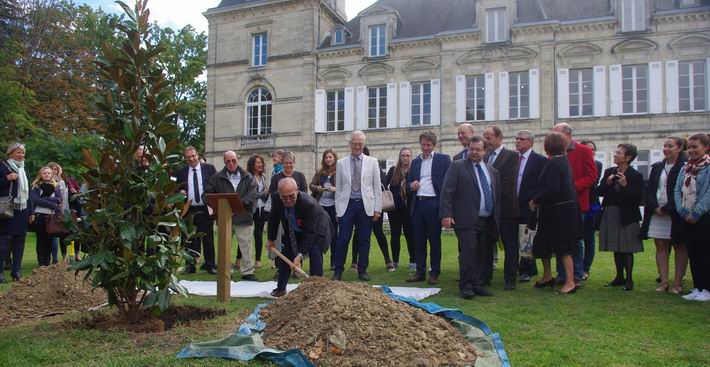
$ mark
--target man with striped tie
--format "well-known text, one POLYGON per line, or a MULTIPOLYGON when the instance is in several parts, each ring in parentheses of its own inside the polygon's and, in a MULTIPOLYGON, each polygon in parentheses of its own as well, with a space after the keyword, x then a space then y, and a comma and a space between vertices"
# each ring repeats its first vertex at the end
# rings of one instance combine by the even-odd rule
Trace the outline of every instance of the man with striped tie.
POLYGON ((500 179, 498 170, 483 161, 485 153, 484 142, 480 137, 475 136, 470 139, 467 159, 461 159, 452 163, 445 177, 441 192, 439 211, 442 227, 454 229, 461 249, 459 256, 459 288, 461 296, 465 299, 470 299, 476 296, 492 296, 492 293, 484 288, 486 260, 491 242, 495 238, 500 218, 500 179))

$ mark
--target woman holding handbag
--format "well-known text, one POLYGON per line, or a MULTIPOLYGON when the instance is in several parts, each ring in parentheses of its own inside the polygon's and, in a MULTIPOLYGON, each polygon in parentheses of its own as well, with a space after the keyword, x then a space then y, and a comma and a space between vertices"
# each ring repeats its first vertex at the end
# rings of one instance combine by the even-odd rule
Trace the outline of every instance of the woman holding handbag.
POLYGON ((60 189, 57 183, 53 178, 53 173, 50 167, 46 166, 41 168, 32 184, 30 195, 35 214, 36 244, 37 257, 39 266, 49 266, 51 258, 52 244, 53 235, 49 234, 46 227, 52 215, 56 212, 61 212, 61 194, 60 189))
POLYGON ((412 231, 407 202, 407 197, 405 188, 407 176, 409 172, 412 157, 412 153, 410 149, 405 147, 400 150, 397 164, 389 169, 384 182, 388 190, 392 193, 395 208, 388 212, 388 216, 391 230, 391 240, 392 256, 395 267, 398 267, 401 246, 400 238, 403 230, 409 256, 409 269, 413 271, 416 267, 414 243, 412 236, 412 231))
MULTIPOLYGON (((60 190, 60 198, 62 202, 61 209, 62 213, 69 213, 71 210, 69 206, 69 190, 65 178, 62 167, 57 162, 51 162, 46 165, 51 168, 53 173, 53 178, 60 190)), ((67 251, 67 245, 66 238, 69 236, 67 235, 53 237, 52 242, 52 263, 58 263, 58 254, 61 249, 62 261, 66 261, 67 251)))
POLYGON ((28 223, 33 220, 32 210, 29 197, 29 183, 24 169, 25 147, 22 143, 14 143, 6 150, 6 160, 0 162, 0 284, 5 282, 2 266, 7 255, 12 252, 12 264, 11 277, 17 282, 21 277, 21 265, 23 257, 26 234, 28 229, 28 223))
POLYGON ((329 148, 323 151, 320 169, 315 173, 309 186, 313 197, 316 199, 329 216, 334 229, 332 239, 330 243, 331 253, 330 257, 331 269, 334 270, 334 253, 333 249, 337 238, 337 220, 335 208, 335 196, 336 164, 338 157, 333 148, 329 148))

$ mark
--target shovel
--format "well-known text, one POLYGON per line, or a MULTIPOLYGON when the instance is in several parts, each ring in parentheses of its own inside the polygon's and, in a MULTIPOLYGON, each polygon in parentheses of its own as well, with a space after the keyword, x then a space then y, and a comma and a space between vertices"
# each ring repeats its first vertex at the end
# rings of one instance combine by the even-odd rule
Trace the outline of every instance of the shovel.
POLYGON ((294 263, 285 256, 278 250, 275 247, 270 250, 283 260, 286 263, 295 271, 306 278, 309 278, 309 275, 305 272, 299 267, 296 267, 294 263))

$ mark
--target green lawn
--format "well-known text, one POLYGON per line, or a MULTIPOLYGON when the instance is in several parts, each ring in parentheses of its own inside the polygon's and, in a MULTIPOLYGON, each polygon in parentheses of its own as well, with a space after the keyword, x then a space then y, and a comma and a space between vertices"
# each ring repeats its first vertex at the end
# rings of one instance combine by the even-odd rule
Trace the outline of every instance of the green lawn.
MULTIPOLYGON (((702 366, 710 363, 710 304, 684 301, 678 296, 656 293, 654 250, 652 243, 646 242, 646 252, 637 256, 635 270, 636 290, 625 293, 618 288, 604 288, 603 284, 614 277, 612 256, 608 253, 598 253, 589 279, 576 294, 569 296, 556 296, 549 290, 534 289, 530 283, 522 284, 513 292, 505 292, 503 288, 501 263, 494 277, 493 298, 478 297, 469 301, 459 298, 455 280, 457 276, 456 243, 454 235, 444 235, 444 256, 440 280, 441 294, 426 300, 445 306, 457 308, 484 321, 496 332, 500 333, 512 365, 516 366, 702 366)), ((56 319, 0 330, 0 366, 37 366, 41 365, 80 366, 113 366, 234 365, 234 361, 212 360, 177 360, 174 356, 186 342, 216 339, 226 335, 248 311, 264 300, 236 299, 229 304, 227 316, 204 323, 200 331, 178 327, 164 335, 138 336, 115 332, 102 332, 62 328, 56 319)), ((404 285, 409 272, 403 269, 393 273, 386 273, 382 256, 373 239, 370 272, 373 284, 404 285)), ((36 263, 33 238, 28 238, 23 271, 27 276, 36 263)), ((222 307, 213 297, 192 297, 177 301, 184 304, 222 307)), ((270 279, 274 272, 267 265, 255 274, 262 280, 270 279)), ((205 280, 214 278, 203 273, 186 277, 195 280, 205 280)), ((354 282, 357 274, 346 270, 345 280, 354 282)), ((691 287, 690 279, 685 279, 685 288, 691 287)), ((0 285, 0 292, 5 291, 9 285, 0 285)), ((406 260, 406 248, 401 257, 406 260)))

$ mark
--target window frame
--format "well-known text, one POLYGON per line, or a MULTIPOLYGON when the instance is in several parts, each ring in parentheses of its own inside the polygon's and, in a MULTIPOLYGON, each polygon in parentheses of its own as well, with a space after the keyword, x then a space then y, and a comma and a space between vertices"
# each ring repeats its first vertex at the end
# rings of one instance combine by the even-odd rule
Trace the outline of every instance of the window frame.
POLYGON ((331 45, 341 45, 345 43, 345 32, 343 28, 335 28, 333 32, 331 45), (340 34, 341 39, 339 41, 337 35, 340 34))
POLYGON ((336 132, 345 131, 344 119, 345 101, 345 93, 343 89, 326 91, 326 132, 336 132), (334 115, 334 119, 329 118, 331 111, 334 115), (330 110, 331 101, 333 104, 334 109, 330 110), (331 100, 331 95, 334 95, 334 100, 331 100), (330 128, 331 122, 333 125, 333 129, 330 128))
POLYGON ((496 43, 505 42, 509 40, 507 9, 506 7, 499 7, 495 8, 486 9, 486 43, 496 43), (495 30, 493 35, 490 31, 491 27, 490 22, 493 15, 494 24, 493 29, 495 30))
POLYGON ((387 127, 387 85, 371 86, 367 88, 367 107, 368 111, 367 118, 367 129, 381 129, 387 127), (371 94, 372 89, 376 91, 374 99, 375 101, 375 105, 373 108, 370 104, 372 99, 371 94), (374 127, 372 127, 372 121, 374 121, 374 127), (374 117, 372 113, 374 107, 374 117))
POLYGON ((529 71, 521 71, 519 72, 508 72, 509 80, 509 86, 508 84, 509 92, 508 101, 509 119, 513 120, 522 119, 530 119, 530 86, 529 71), (515 97, 517 101, 515 107, 511 101, 514 95, 514 94, 510 92, 514 76, 516 83, 516 89, 515 97), (524 115, 520 112, 525 106, 528 112, 524 115), (521 83, 522 76, 526 78, 526 83, 521 83), (526 104, 521 103, 526 98, 526 104), (524 91, 528 93, 523 94, 524 91), (516 113, 513 113, 514 109, 516 113))
POLYGON ((263 67, 267 65, 268 61, 268 32, 264 31, 265 32, 252 33, 252 45, 251 54, 252 62, 251 67, 263 67), (257 39, 261 40, 259 44, 257 44, 257 39))
POLYGON ((621 70, 621 76, 622 80, 621 89, 622 115, 640 115, 649 113, 649 74, 650 72, 648 64, 634 64, 630 65, 622 65, 621 70), (632 93, 632 101, 627 101, 624 96, 624 92, 629 90, 624 88, 624 79, 631 79, 632 86, 630 90, 632 93), (640 77, 637 76, 639 68, 645 68, 646 76, 642 79, 645 79, 645 88, 641 89, 638 86, 640 77), (631 67, 632 73, 631 78, 624 78, 624 70, 631 67), (625 111, 625 103, 632 102, 633 111, 629 112, 625 111), (645 91, 646 96, 646 100, 639 100, 639 94, 641 91, 645 91), (643 111, 639 110, 639 103, 641 103, 645 101, 645 110, 643 111))
POLYGON ((411 90, 410 97, 411 105, 410 103, 411 113, 411 126, 427 126, 432 125, 432 102, 431 81, 423 81, 421 82, 413 82, 410 84, 411 90), (419 88, 419 92, 415 93, 415 86, 419 88), (418 110, 415 115, 415 105, 418 106, 418 110), (429 98, 428 103, 426 99, 427 94, 429 98), (428 93, 424 90, 428 87, 428 93), (417 121, 415 124, 415 117, 416 116, 417 121), (428 105, 428 114, 426 110, 428 105), (415 98, 417 99, 416 104, 415 103, 415 98), (428 116, 428 122, 426 121, 428 116))
POLYGON ((578 69, 570 69, 568 73, 568 102, 569 100, 568 113, 568 117, 589 117, 594 116, 594 68, 580 68, 578 69), (590 99, 590 103, 584 103, 584 95, 588 95, 590 99), (589 74, 589 79, 585 80, 583 75, 586 70, 589 74), (587 82, 589 86, 589 91, 584 91, 584 83, 587 82), (589 113, 585 114, 584 109, 585 106, 589 106, 589 113), (573 115, 572 111, 573 107, 577 107, 577 113, 573 115), (578 89, 574 92, 572 86, 574 82, 578 89), (572 79, 574 75, 575 80, 572 79))
POLYGON ((386 39, 387 29, 386 24, 379 24, 375 25, 368 26, 369 38, 368 53, 369 57, 382 57, 387 55, 387 37, 386 39), (373 50, 378 52, 374 53, 373 54, 373 50), (376 35, 374 34, 377 29, 376 35), (373 40, 376 41, 373 44, 373 40))
POLYGON ((622 17, 621 21, 622 27, 622 32, 639 32, 647 30, 647 22, 645 13, 646 11, 646 7, 645 0, 621 0, 621 9, 622 17), (626 12, 626 4, 631 2, 631 6, 629 7, 631 11, 630 18, 630 29, 627 29, 626 22, 627 16, 630 16, 626 12), (641 22, 640 27, 637 23, 639 11, 641 14, 641 22))
POLYGON ((708 75, 706 75, 706 60, 690 60, 686 61, 678 61, 678 112, 701 112, 709 110, 707 103, 708 83, 708 75), (682 105, 681 90, 685 88, 680 84, 684 76, 688 78, 688 84, 686 88, 688 89, 688 109, 683 109, 682 105), (696 108, 695 101, 699 98, 695 98, 695 90, 697 86, 703 89, 704 95, 702 99, 699 99, 703 104, 703 109, 696 108), (694 65, 698 64, 700 62, 700 75, 702 75, 702 84, 699 86, 695 84, 694 78, 698 73, 694 74, 694 65), (682 74, 682 69, 684 64, 688 64, 688 74, 682 74))
POLYGON ((485 121, 486 115, 485 102, 486 104, 485 78, 485 74, 480 74, 478 75, 466 76, 466 98, 465 117, 466 121, 485 121), (473 119, 469 119, 469 111, 473 111, 473 119), (475 86, 471 87, 470 84, 471 79, 474 81, 475 86), (474 108, 470 108, 470 102, 472 102, 474 108), (478 117, 479 112, 482 114, 480 120, 478 117), (478 106, 480 101, 481 105, 480 112, 478 106), (479 77, 480 81, 481 85, 479 85, 479 77), (469 92, 473 89, 473 93, 469 92))
POLYGON ((245 106, 245 136, 251 136, 270 135, 272 132, 273 104, 273 96, 269 89, 264 86, 257 86, 248 93, 245 106), (257 113, 256 117, 252 115, 252 108, 256 108, 257 113), (252 126, 252 121, 255 117, 256 127, 252 126), (256 98, 256 101, 251 100, 253 96, 256 98), (255 129, 256 133, 252 133, 255 129))

